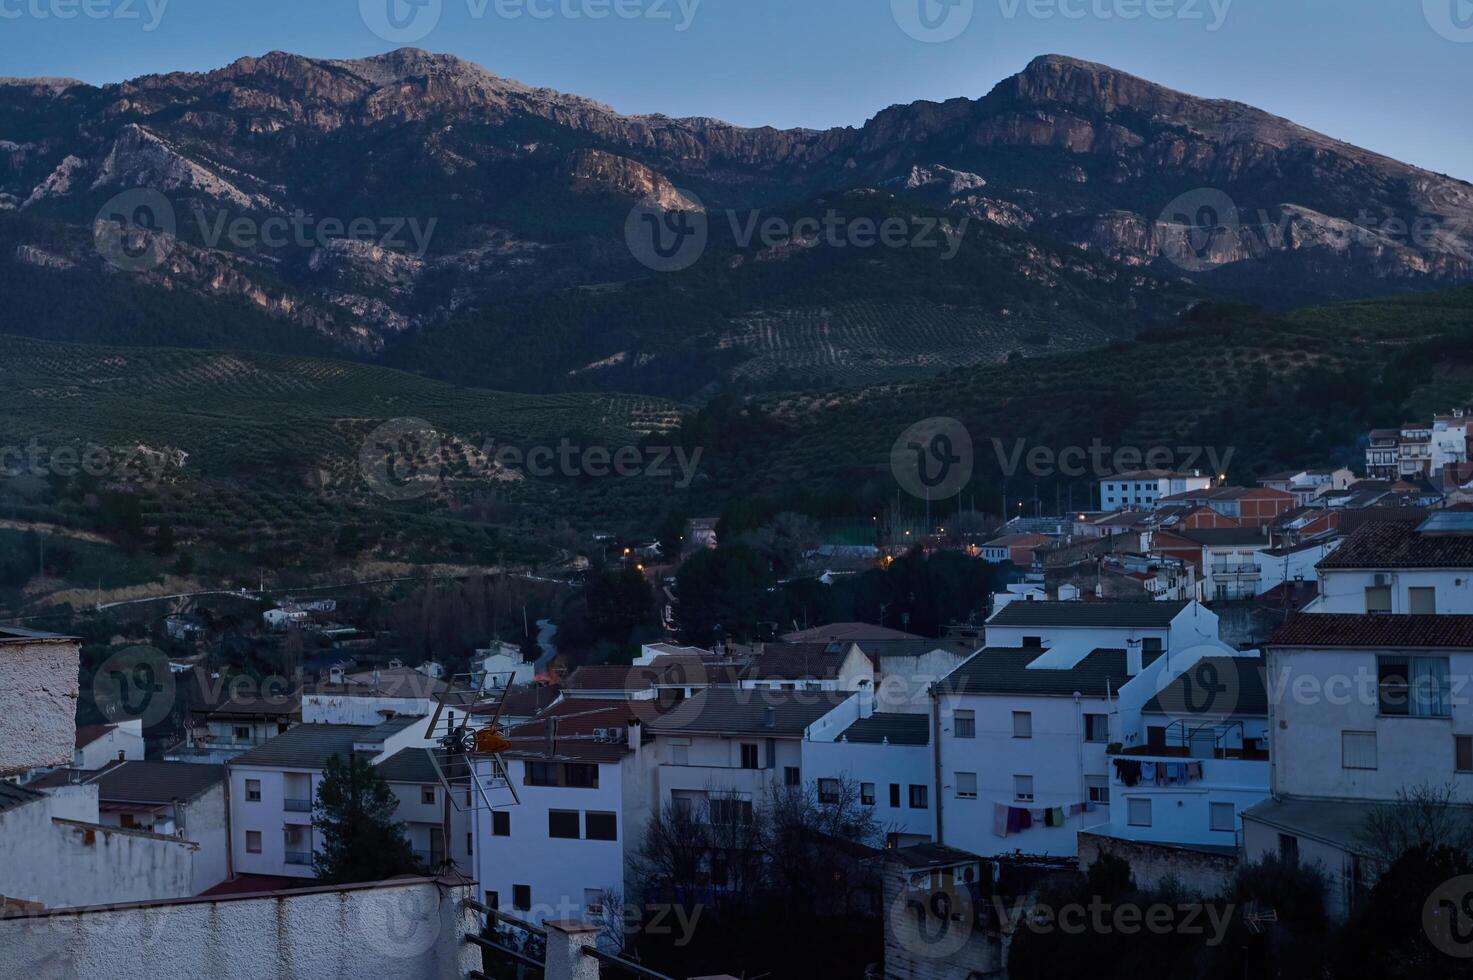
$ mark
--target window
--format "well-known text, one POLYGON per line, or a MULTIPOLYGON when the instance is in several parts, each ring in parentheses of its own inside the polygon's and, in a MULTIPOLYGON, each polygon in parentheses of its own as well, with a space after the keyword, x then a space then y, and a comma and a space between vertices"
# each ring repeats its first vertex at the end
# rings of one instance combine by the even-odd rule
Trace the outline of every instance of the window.
POLYGON ((1024 636, 1022 639, 1022 647, 1027 648, 1041 648, 1043 644, 1042 636, 1024 636))
POLYGON ((1455 772, 1473 772, 1473 736, 1455 736, 1455 772))
POLYGON ((748 799, 724 797, 709 800, 710 821, 714 824, 741 824, 748 825, 753 823, 753 803, 748 799))
POLYGON ((1034 798, 1033 776, 1029 775, 1013 775, 1014 800, 1020 802, 1032 802, 1034 798))
POLYGON ((585 889, 584 902, 585 914, 591 919, 601 919, 604 914, 605 892, 601 889, 585 889))
POLYGON ((890 784, 889 789, 889 805, 893 808, 899 808, 901 804, 900 801, 900 788, 899 784, 890 784))
POLYGON ((759 761, 759 745, 751 743, 742 743, 740 746, 740 767, 744 769, 755 770, 760 768, 759 761))
POLYGON ((434 805, 436 801, 436 787, 432 786, 421 786, 421 801, 423 805, 434 805))
POLYGON ((1085 778, 1087 798, 1090 802, 1108 804, 1110 800, 1109 781, 1108 776, 1087 776, 1085 778))
POLYGON ((251 728, 248 726, 233 726, 233 737, 238 742, 247 742, 251 741, 251 728))
POLYGON ((1377 663, 1379 710, 1384 715, 1423 717, 1448 717, 1451 691, 1448 657, 1378 656, 1377 663))
POLYGON ((473 833, 467 831, 466 838, 466 846, 465 850, 467 855, 473 855, 473 833))
POLYGON ((1437 613, 1436 591, 1434 587, 1415 587, 1408 590, 1409 614, 1433 615, 1437 613))
POLYGON ((874 783, 861 783, 861 805, 872 806, 876 805, 876 788, 874 783))
POLYGON ((261 781, 257 779, 247 779, 245 784, 246 790, 246 800, 250 802, 258 802, 262 800, 261 789, 261 781))
POLYGON ((1392 609, 1392 591, 1390 586, 1373 586, 1365 588, 1365 604, 1367 613, 1390 613, 1392 609))
POLYGON ((1234 806, 1231 802, 1210 803, 1210 830, 1220 832, 1236 832, 1236 818, 1234 806))
POLYGON ((841 787, 839 780, 835 779, 818 779, 818 797, 820 803, 831 804, 840 803, 841 787))
POLYGON ((1108 741, 1108 716, 1104 714, 1084 714, 1085 741, 1095 743, 1103 743, 1108 741))
POLYGON ((956 796, 960 799, 976 799, 978 794, 977 785, 977 774, 973 772, 956 772, 955 777, 956 796))
POLYGON ((499 910, 499 891, 485 891, 485 903, 487 907, 493 910, 499 910))
POLYGON ((554 763, 531 761, 525 761, 524 766, 524 785, 531 786, 558 786, 558 766, 554 763))
POLYGON ((128 813, 122 813, 119 819, 119 826, 125 829, 135 829, 138 825, 134 814, 128 813))
POLYGON ((511 836, 510 825, 510 815, 509 811, 492 811, 492 836, 507 837, 511 836))
POLYGON ((1030 712, 1012 712, 1013 726, 1013 738, 1032 738, 1032 718, 1030 712))
POLYGON ((1152 826, 1152 801, 1148 798, 1128 798, 1128 826, 1147 827, 1152 826))
POLYGON ((1342 735, 1342 767, 1346 769, 1354 769, 1373 770, 1377 768, 1377 751, 1376 736, 1374 732, 1358 732, 1344 731, 1342 735))
POLYGON ((512 905, 515 910, 522 911, 530 911, 532 902, 531 899, 531 890, 529 885, 521 884, 513 884, 513 890, 512 905))
POLYGON ((691 739, 672 739, 670 744, 671 750, 671 763, 675 765, 689 765, 689 752, 691 743, 691 739))
POLYGON ((247 853, 256 854, 262 853, 262 834, 258 831, 247 831, 245 835, 247 853))
POLYGON ((1299 857, 1298 841, 1296 836, 1282 833, 1278 836, 1279 855, 1283 862, 1297 865, 1299 857))
POLYGON ((609 841, 614 841, 618 840, 617 829, 617 814, 610 812, 590 812, 585 813, 586 838, 590 840, 609 841))
POLYGON ((566 811, 552 810, 548 812, 549 837, 560 839, 580 839, 580 820, 578 811, 566 811))
POLYGON ((924 785, 917 785, 913 784, 909 786, 908 797, 909 808, 914 809, 926 809, 928 806, 928 787, 924 785))
POLYGON ((597 764, 579 763, 565 763, 564 768, 564 785, 568 787, 583 788, 599 788, 599 768, 597 764))
POLYGON ((787 787, 798 787, 801 783, 801 771, 799 767, 784 767, 784 782, 787 787))
POLYGON ((971 710, 959 710, 954 713, 953 720, 954 736, 958 738, 975 738, 976 731, 975 724, 975 712, 971 710))

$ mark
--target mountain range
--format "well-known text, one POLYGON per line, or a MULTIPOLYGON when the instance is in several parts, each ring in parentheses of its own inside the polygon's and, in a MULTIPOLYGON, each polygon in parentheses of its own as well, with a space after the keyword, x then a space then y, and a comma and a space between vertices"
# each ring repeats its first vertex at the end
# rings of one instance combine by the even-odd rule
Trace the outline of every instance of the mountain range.
POLYGON ((724 386, 773 389, 892 381, 1127 339, 1208 299, 1235 299, 1279 309, 1473 282, 1473 186, 1348 145, 1243 104, 1190 96, 1104 66, 1049 54, 979 97, 890 106, 859 127, 787 130, 737 127, 714 119, 623 115, 593 100, 502 79, 455 57, 405 49, 363 60, 323 60, 276 52, 206 73, 168 73, 100 87, 64 79, 0 79, 0 281, 9 301, 0 330, 55 340, 313 353, 375 361, 463 384, 525 391, 618 390, 696 400, 724 386), (688 266, 665 272, 636 243, 647 227, 676 229, 699 219, 709 242, 688 266), (861 232, 889 226, 905 230, 886 245, 861 232), (838 238, 814 231, 825 220, 844 230, 838 238), (928 228, 934 247, 914 247, 928 228))

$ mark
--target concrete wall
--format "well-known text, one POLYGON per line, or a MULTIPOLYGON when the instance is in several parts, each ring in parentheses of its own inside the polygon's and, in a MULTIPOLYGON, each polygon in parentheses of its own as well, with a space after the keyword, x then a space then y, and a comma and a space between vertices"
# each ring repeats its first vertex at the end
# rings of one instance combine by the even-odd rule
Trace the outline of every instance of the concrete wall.
POLYGON ((1099 830, 1117 838, 1158 843, 1236 847, 1240 813, 1268 797, 1269 765, 1267 761, 1231 759, 1188 760, 1179 757, 1139 756, 1126 756, 1130 761, 1184 763, 1197 760, 1203 767, 1203 779, 1179 785, 1147 785, 1141 782, 1131 788, 1120 782, 1114 765, 1110 764, 1111 823, 1099 830), (1132 798, 1150 800, 1151 826, 1132 826, 1129 822, 1129 802, 1132 798), (1211 817, 1214 804, 1230 804, 1233 808, 1232 829, 1213 830, 1211 817))
POLYGON ((418 878, 396 882, 285 893, 117 907, 0 920, 0 976, 52 980, 99 976, 117 980, 152 980, 159 977, 186 977, 192 980, 326 980, 330 978, 382 977, 386 980, 452 980, 480 967, 480 951, 461 937, 479 930, 479 922, 460 905, 473 889, 418 878))
POLYGON ((0 895, 41 904, 51 908, 181 897, 191 895, 193 861, 199 845, 189 841, 103 826, 98 823, 97 787, 88 785, 61 788, 40 799, 0 812, 0 895))
POLYGON ((435 703, 431 698, 406 698, 379 696, 353 696, 338 694, 305 693, 302 698, 302 723, 310 724, 380 725, 389 714, 428 717, 433 714, 435 703))
MULTIPOLYGON (((1291 835, 1296 837, 1300 864, 1319 868, 1324 874, 1327 883, 1326 909, 1330 917, 1344 918, 1350 911, 1352 884, 1351 866, 1355 858, 1344 849, 1332 843, 1303 835, 1291 835)), ((1255 822, 1251 818, 1243 820, 1244 840, 1243 853, 1245 861, 1256 863, 1271 855, 1279 854, 1280 829, 1269 825, 1255 822)))
POLYGON ((931 685, 938 683, 963 663, 968 657, 948 650, 935 650, 920 656, 888 656, 880 658, 880 673, 876 680, 875 697, 875 710, 883 712, 929 714, 931 702, 929 692, 931 685))
POLYGON ((1218 854, 1179 848, 1166 847, 1146 842, 1124 840, 1082 831, 1079 836, 1080 869, 1086 869, 1106 853, 1129 863, 1136 884, 1144 888, 1155 888, 1168 878, 1173 878, 1188 890, 1208 898, 1228 893, 1239 863, 1237 855, 1218 854))
POLYGON ((79 695, 79 644, 71 641, 38 641, 34 642, 0 642, 0 776, 16 774, 33 768, 67 766, 73 761, 77 703, 79 695))

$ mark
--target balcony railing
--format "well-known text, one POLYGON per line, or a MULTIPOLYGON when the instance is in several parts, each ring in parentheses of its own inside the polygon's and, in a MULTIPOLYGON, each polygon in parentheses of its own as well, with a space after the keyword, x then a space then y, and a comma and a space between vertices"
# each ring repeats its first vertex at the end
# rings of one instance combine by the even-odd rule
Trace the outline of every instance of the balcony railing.
POLYGON ((288 851, 285 854, 285 864, 295 866, 311 866, 313 862, 313 856, 312 852, 288 851))
POLYGON ((1260 567, 1253 563, 1219 563, 1212 566, 1212 574, 1216 576, 1260 576, 1261 572, 1260 567))
POLYGON ((288 798, 283 800, 283 806, 285 811, 294 812, 311 812, 313 808, 312 800, 308 799, 298 799, 288 798))

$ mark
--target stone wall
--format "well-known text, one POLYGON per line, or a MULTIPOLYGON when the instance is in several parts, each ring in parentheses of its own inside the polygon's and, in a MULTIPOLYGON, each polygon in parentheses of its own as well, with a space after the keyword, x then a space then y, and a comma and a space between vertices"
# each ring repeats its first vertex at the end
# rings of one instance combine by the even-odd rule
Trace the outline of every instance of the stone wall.
POLYGON ((1174 877, 1184 887, 1205 897, 1212 897, 1228 891, 1239 864, 1238 856, 1145 842, 1131 841, 1081 831, 1078 839, 1080 867, 1085 870, 1103 854, 1108 854, 1123 860, 1129 864, 1136 883, 1142 888, 1152 888, 1168 877, 1174 877))

